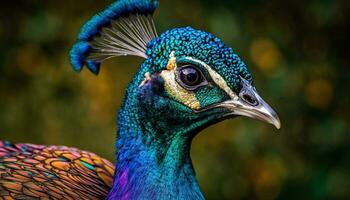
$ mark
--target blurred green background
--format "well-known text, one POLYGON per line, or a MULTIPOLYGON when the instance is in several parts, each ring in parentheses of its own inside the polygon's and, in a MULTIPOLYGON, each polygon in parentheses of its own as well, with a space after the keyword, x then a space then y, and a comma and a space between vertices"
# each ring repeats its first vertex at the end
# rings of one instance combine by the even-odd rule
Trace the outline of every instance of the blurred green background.
MULTIPOLYGON (((350 64, 349 38, 350 4, 345 0, 316 0, 304 1, 298 0, 272 1, 254 0, 190 0, 164 1, 160 5, 155 17, 158 30, 162 32, 169 28, 190 25, 213 33, 235 49, 246 62, 253 73, 257 89, 279 114, 282 121, 282 128, 279 132, 271 126, 255 120, 241 118, 220 123, 206 130, 195 139, 192 150, 193 159, 202 190, 209 199, 350 199, 350 124, 350 98, 349 94, 350 64)), ((85 70, 80 74, 72 72, 68 60, 68 52, 82 24, 91 16, 112 2, 111 0, 31 0, 3 1, 0 10, 0 138, 16 142, 27 142, 41 144, 56 144, 73 146, 92 151, 113 161, 116 111, 119 107, 127 85, 142 60, 134 57, 113 59, 105 63, 99 76, 95 76, 85 70)))

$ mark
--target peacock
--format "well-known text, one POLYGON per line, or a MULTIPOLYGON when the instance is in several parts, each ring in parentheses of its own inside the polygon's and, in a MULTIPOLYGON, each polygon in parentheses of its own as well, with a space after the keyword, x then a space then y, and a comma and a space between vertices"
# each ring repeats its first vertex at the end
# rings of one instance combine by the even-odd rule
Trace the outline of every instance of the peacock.
POLYGON ((97 76, 101 63, 108 59, 119 56, 135 56, 145 58, 129 85, 117 119, 116 160, 115 165, 95 154, 74 148, 59 146, 47 146, 28 144, 14 144, 6 141, 0 142, 0 199, 85 199, 133 200, 144 199, 148 200, 181 199, 204 199, 197 181, 190 156, 191 141, 200 131, 213 124, 238 116, 246 116, 267 122, 279 129, 281 125, 279 118, 273 110, 258 94, 253 84, 252 76, 246 65, 233 49, 227 46, 217 37, 207 32, 189 27, 174 28, 166 31, 158 36, 152 16, 158 6, 157 0, 120 0, 113 3, 107 8, 93 17, 82 27, 77 40, 70 52, 70 61, 74 70, 79 72, 85 67, 97 76))

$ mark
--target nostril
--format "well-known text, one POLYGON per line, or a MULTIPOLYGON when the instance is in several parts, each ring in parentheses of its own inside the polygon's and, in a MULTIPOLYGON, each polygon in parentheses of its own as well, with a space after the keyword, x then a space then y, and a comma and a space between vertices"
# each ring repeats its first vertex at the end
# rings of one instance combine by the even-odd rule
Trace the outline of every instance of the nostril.
POLYGON ((250 104, 250 105, 255 106, 257 105, 257 100, 255 99, 256 98, 248 94, 243 94, 242 96, 243 100, 250 104))

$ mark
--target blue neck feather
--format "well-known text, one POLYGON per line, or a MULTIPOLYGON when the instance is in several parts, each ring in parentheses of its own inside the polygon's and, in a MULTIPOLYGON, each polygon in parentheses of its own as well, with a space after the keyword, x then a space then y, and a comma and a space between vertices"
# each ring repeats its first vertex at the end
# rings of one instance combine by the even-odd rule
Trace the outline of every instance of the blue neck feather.
MULTIPOLYGON (((140 94, 144 91, 134 92, 139 90, 138 84, 142 79, 144 73, 140 70, 137 80, 130 84, 124 103, 119 113, 118 120, 118 129, 116 146, 117 150, 116 157, 117 159, 115 179, 108 200, 123 199, 204 199, 195 177, 195 174, 190 157, 190 147, 193 136, 184 137, 185 131, 180 129, 174 131, 168 128, 163 128, 152 118, 147 116, 145 109, 140 101, 140 94), (160 135, 172 135, 172 137, 163 137, 160 135)), ((146 92, 153 91, 146 86, 144 95, 151 96, 153 95, 146 92)), ((151 83, 149 87, 155 87, 151 83)))

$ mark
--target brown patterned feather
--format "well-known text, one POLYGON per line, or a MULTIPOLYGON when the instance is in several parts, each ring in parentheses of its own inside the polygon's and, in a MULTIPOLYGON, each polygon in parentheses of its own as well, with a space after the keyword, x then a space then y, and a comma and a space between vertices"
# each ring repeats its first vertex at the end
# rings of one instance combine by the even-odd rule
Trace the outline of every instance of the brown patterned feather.
POLYGON ((114 166, 108 161, 92 153, 74 148, 59 146, 47 146, 27 144, 14 144, 0 141, 0 200, 20 199, 27 200, 41 200, 48 199, 52 200, 71 199, 98 200, 105 199, 112 185, 114 170, 114 166))

